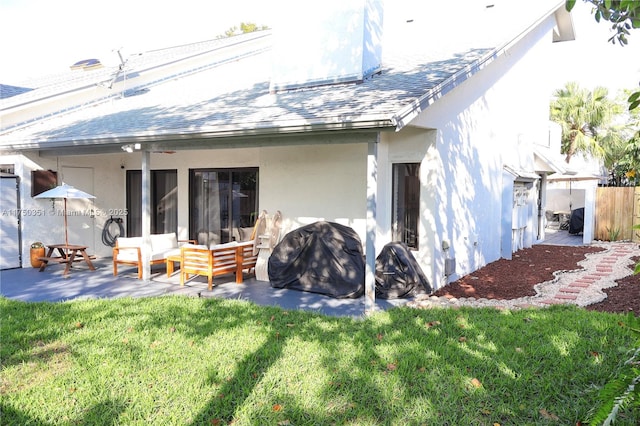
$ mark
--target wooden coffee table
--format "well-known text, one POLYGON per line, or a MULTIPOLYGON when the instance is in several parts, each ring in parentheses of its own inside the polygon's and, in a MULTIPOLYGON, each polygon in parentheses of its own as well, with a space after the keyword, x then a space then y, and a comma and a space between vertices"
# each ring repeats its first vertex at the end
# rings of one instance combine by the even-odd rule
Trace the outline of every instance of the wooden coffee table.
POLYGON ((181 255, 172 255, 167 257, 166 262, 167 277, 171 277, 171 276, 174 272, 175 261, 176 262, 180 263, 181 261, 181 255))

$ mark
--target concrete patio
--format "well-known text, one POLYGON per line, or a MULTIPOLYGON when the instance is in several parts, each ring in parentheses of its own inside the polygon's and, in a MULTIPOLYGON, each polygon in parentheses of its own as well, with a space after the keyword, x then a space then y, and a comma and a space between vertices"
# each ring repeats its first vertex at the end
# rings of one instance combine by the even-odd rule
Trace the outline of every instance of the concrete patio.
MULTIPOLYGON (((7 298, 29 302, 49 301, 56 302, 78 299, 92 299, 126 297, 152 297, 172 295, 180 295, 190 297, 216 297, 230 299, 246 300, 264 306, 277 306, 291 310, 299 309, 318 312, 330 316, 341 316, 360 317, 364 316, 364 298, 352 299, 337 299, 319 294, 282 289, 271 288, 269 282, 259 281, 251 275, 245 275, 244 284, 236 284, 234 275, 216 277, 212 291, 208 291, 206 278, 194 277, 183 286, 179 285, 179 272, 168 278, 164 266, 153 267, 150 281, 146 282, 138 280, 135 268, 121 267, 117 277, 113 277, 111 259, 106 258, 93 261, 96 271, 90 271, 84 263, 75 264, 69 274, 65 278, 62 273, 64 268, 59 265, 52 265, 41 272, 36 268, 9 269, 0 271, 0 294, 7 298)), ((376 301, 377 309, 383 310, 406 303, 408 300, 384 300, 380 299, 376 301)))
MULTIPOLYGON (((291 310, 299 309, 318 312, 330 316, 345 316, 357 318, 364 316, 364 298, 352 299, 337 299, 319 294, 282 289, 272 288, 268 282, 256 280, 252 275, 245 275, 245 283, 236 285, 233 275, 218 277, 214 280, 214 289, 208 292, 206 278, 196 277, 183 286, 179 285, 179 272, 167 278, 164 266, 160 265, 152 268, 151 278, 149 282, 138 280, 135 268, 121 267, 117 277, 113 277, 111 258, 94 260, 96 271, 90 271, 85 263, 76 263, 65 278, 62 265, 53 265, 40 272, 35 268, 10 269, 0 271, 0 294, 7 298, 29 302, 49 301, 56 302, 78 299, 93 299, 127 297, 153 297, 171 295, 181 295, 189 297, 216 297, 230 299, 246 300, 264 306, 277 306, 291 310)), ((582 236, 569 234, 565 231, 549 230, 544 244, 567 245, 582 246, 582 236)), ((407 303, 409 299, 390 300, 376 299, 376 309, 384 310, 407 303)))
POLYGON ((567 230, 563 230, 550 228, 545 228, 545 239, 543 244, 552 245, 575 246, 583 246, 583 234, 570 234, 567 230))

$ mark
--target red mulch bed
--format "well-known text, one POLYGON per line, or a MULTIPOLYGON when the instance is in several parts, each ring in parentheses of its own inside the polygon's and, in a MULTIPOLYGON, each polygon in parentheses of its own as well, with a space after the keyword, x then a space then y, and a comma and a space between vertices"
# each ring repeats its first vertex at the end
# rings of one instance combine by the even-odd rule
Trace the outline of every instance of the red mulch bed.
MULTIPOLYGON (((578 262, 584 260, 587 253, 602 251, 601 247, 535 245, 531 248, 520 250, 515 253, 512 260, 500 259, 436 291, 434 295, 439 296, 468 297, 506 300, 536 295, 533 285, 554 279, 553 272, 558 271, 580 269, 578 262)), ((603 290, 608 295, 604 301, 587 306, 587 310, 618 313, 634 312, 635 316, 640 316, 640 275, 633 275, 630 268, 629 276, 616 281, 618 286, 603 290)), ((631 259, 635 262, 640 261, 640 257, 631 259)), ((635 264, 630 262, 630 267, 635 264)))
MULTIPOLYGON (((630 275, 621 279, 616 281, 617 286, 603 290, 607 294, 607 298, 601 302, 587 306, 586 309, 591 310, 605 312, 624 313, 633 312, 635 316, 640 316, 640 274, 638 275, 630 275)), ((633 268, 636 263, 640 261, 640 256, 631 258, 630 268, 633 268)))

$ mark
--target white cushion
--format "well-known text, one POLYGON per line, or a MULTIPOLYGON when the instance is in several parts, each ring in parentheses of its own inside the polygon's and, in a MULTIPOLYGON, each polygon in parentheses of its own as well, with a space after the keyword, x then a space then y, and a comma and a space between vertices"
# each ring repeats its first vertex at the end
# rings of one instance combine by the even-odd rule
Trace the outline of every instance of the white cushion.
POLYGON ((177 249, 172 249, 157 253, 157 254, 161 254, 165 257, 174 256, 180 256, 180 252, 181 253, 179 248, 175 248, 177 249))
POLYGON ((134 247, 140 247, 142 243, 142 237, 117 237, 117 244, 118 248, 123 248, 118 250, 117 260, 123 261, 138 262, 138 250, 134 247))
POLYGON ((239 244, 235 241, 230 242, 212 245, 210 247, 211 250, 218 249, 229 248, 237 246, 239 244))
POLYGON ((151 254, 151 259, 152 261, 166 259, 167 256, 169 255, 168 252, 157 252, 151 254))
POLYGON ((123 250, 119 251, 117 256, 117 260, 124 261, 138 262, 138 257, 137 250, 133 249, 126 249, 128 250, 123 250))
MULTIPOLYGON (((188 243, 182 245, 181 248, 190 248, 203 249, 207 249, 207 247, 206 245, 198 244, 194 244, 188 243)), ((180 250, 178 250, 178 253, 180 253, 180 250)))
POLYGON ((165 234, 151 234, 151 245, 153 253, 158 253, 169 249, 178 247, 177 237, 175 233, 169 233, 165 234))
POLYGON ((117 246, 120 247, 140 247, 142 244, 142 237, 118 237, 117 240, 117 246))

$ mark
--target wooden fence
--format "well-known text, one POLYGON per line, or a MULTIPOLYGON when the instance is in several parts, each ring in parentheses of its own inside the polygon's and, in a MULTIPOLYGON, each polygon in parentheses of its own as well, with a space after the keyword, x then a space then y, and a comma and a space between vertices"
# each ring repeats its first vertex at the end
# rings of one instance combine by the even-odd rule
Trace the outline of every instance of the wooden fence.
POLYGON ((640 242, 640 231, 632 227, 640 224, 640 187, 597 187, 596 192, 595 215, 595 228, 594 239, 605 241, 630 240, 636 242, 640 242))

